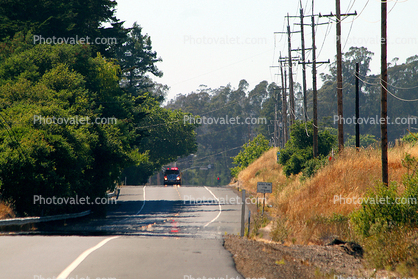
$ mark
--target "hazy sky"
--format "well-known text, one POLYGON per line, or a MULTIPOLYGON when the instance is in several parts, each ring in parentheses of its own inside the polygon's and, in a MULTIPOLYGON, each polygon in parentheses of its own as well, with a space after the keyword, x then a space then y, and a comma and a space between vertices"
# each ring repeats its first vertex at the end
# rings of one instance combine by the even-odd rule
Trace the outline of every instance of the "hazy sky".
MULTIPOLYGON (((271 68, 272 65, 278 65, 277 60, 281 51, 283 55, 287 55, 287 37, 273 33, 279 31, 285 31, 285 14, 298 15, 300 7, 298 0, 213 0, 209 1, 197 0, 156 0, 150 1, 128 0, 118 0, 117 17, 125 22, 125 27, 131 27, 135 21, 143 27, 143 32, 150 34, 153 44, 153 48, 164 61, 157 64, 164 74, 163 78, 154 78, 157 82, 167 84, 170 88, 169 99, 180 93, 185 94, 195 90, 202 84, 214 89, 231 83, 232 87, 237 87, 240 80, 245 79, 250 85, 250 89, 263 80, 270 82, 278 81, 278 68, 271 68)), ((380 72, 380 0, 341 0, 341 13, 358 11, 358 16, 347 17, 342 23, 342 40, 343 52, 348 50, 350 46, 364 46, 375 53, 371 66, 372 73, 376 74, 380 72)), ((388 0, 388 63, 396 56, 400 59, 398 63, 404 63, 406 58, 418 54, 417 0, 388 0)), ((335 24, 318 26, 316 33, 318 60, 323 61, 334 58, 336 53, 335 38, 335 24)), ((315 13, 328 14, 335 11, 335 0, 315 0, 315 13)), ((302 0, 305 14, 312 14, 312 0, 302 0)), ((297 33, 292 35, 292 48, 300 47, 301 36, 297 33)), ((311 46, 311 34, 310 27, 305 27, 306 48, 311 46)), ((300 19, 290 19, 291 30, 299 30, 300 26, 294 25, 300 19)), ((297 72, 296 81, 301 82, 301 66, 297 72)), ((318 67, 318 73, 327 71, 327 66, 318 67)), ((308 87, 311 83, 311 72, 308 68, 308 87)), ((321 18, 319 22, 328 22, 327 18, 321 18)), ((309 51, 306 58, 312 60, 309 51)), ((306 18, 305 22, 310 24, 310 18, 306 18)))

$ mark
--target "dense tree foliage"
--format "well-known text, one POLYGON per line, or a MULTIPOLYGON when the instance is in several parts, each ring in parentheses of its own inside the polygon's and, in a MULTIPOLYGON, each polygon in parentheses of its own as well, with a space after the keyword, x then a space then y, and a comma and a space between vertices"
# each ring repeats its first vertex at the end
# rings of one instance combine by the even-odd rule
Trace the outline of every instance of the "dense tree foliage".
POLYGON ((149 91, 153 91, 155 83, 150 78, 147 74, 150 73, 157 77, 162 77, 162 72, 157 67, 155 63, 163 61, 158 57, 156 52, 152 50, 152 44, 150 36, 147 34, 142 34, 142 28, 135 22, 132 28, 128 32, 126 41, 116 52, 116 56, 122 69, 123 77, 122 81, 123 87, 128 89, 133 94, 138 94, 149 91))
POLYGON ((95 0, 81 3, 74 1, 65 2, 31 1, 9 1, 0 7, 0 111, 0 198, 14 206, 19 215, 35 215, 79 211, 84 208, 103 209, 90 205, 48 205, 34 204, 34 196, 53 197, 89 197, 91 203, 97 197, 104 197, 107 190, 112 190, 118 182, 123 171, 130 172, 136 183, 141 183, 165 164, 196 151, 195 124, 183 123, 184 113, 161 108, 168 87, 154 82, 148 74, 159 77, 163 74, 154 63, 162 61, 152 49, 150 36, 141 34, 141 29, 137 24, 126 30, 114 16, 115 1, 95 0), (33 43, 34 36, 53 37, 112 37, 117 39, 117 44, 98 45, 93 43, 33 43), (111 23, 112 27, 102 28, 103 23, 111 23))
POLYGON ((238 154, 238 155, 233 158, 233 164, 237 166, 231 169, 231 176, 237 177, 240 171, 241 171, 247 167, 258 158, 266 151, 271 147, 268 140, 261 134, 242 146, 242 150, 238 154))
MULTIPOLYGON (((283 169, 286 175, 289 176, 293 174, 297 174, 310 164, 309 161, 313 159, 313 149, 312 145, 313 139, 313 128, 312 121, 305 123, 301 121, 297 121, 291 128, 290 140, 286 144, 285 148, 280 151, 279 159, 279 163, 283 165, 283 169)), ((336 137, 327 130, 320 130, 318 134, 318 156, 326 156, 330 153, 336 142, 336 137)))
POLYGON ((1 183, 2 197, 13 201, 18 211, 30 214, 40 214, 41 208, 48 213, 48 208, 32 204, 33 195, 54 196, 71 196, 75 195, 97 197, 104 196, 105 191, 112 188, 120 173, 121 169, 135 161, 135 156, 130 146, 141 139, 141 132, 134 130, 133 124, 145 115, 132 109, 138 99, 123 93, 118 84, 118 66, 100 57, 92 58, 88 46, 55 45, 37 45, 22 52, 15 52, 0 64, 0 91, 2 123, 1 144, 1 183), (98 118, 108 120, 115 119, 116 123, 105 123, 109 125, 83 125, 82 120, 94 122, 98 118), (65 120, 74 120, 72 124, 59 123, 65 120), (108 107, 103 104, 113 104, 108 107))
POLYGON ((45 38, 69 38, 80 39, 89 37, 93 50, 93 54, 100 52, 105 56, 113 56, 116 49, 123 44, 126 38, 127 29, 123 28, 123 22, 119 21, 115 15, 116 1, 108 0, 63 1, 63 0, 54 1, 42 0, 3 0, 0 6, 0 40, 8 38, 13 38, 16 33, 21 32, 24 34, 30 33, 32 35, 31 39, 33 43, 42 43, 36 39, 45 38), (103 27, 104 24, 110 24, 110 27, 103 27))

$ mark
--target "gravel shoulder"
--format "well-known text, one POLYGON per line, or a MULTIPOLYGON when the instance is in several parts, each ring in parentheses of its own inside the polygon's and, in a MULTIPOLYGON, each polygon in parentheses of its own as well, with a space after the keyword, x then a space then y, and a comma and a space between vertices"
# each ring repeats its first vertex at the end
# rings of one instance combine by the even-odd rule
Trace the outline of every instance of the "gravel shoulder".
POLYGON ((257 240, 242 238, 233 235, 229 235, 224 237, 224 247, 231 252, 237 269, 245 278, 262 278, 271 279, 284 278, 288 279, 305 278, 337 278, 333 275, 338 275, 342 278, 400 278, 386 271, 376 271, 365 268, 363 260, 359 257, 354 256, 349 254, 345 245, 333 245, 329 246, 313 245, 294 245, 288 246, 273 242, 268 242, 264 240, 257 240))

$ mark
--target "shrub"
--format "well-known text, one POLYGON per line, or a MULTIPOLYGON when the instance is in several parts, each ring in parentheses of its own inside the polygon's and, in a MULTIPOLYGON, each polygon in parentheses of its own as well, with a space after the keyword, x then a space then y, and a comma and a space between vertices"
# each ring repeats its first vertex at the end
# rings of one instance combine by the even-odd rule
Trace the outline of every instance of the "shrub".
POLYGON ((414 133, 410 133, 406 135, 402 138, 403 143, 404 142, 413 143, 417 143, 418 141, 418 133, 412 134, 414 133))
POLYGON ((303 168, 303 176, 304 178, 308 178, 314 176, 317 171, 321 168, 327 164, 328 160, 326 156, 319 156, 321 157, 314 158, 304 163, 303 168))
POLYGON ((233 177, 237 177, 240 171, 247 167, 258 158, 266 151, 270 149, 269 142, 264 136, 260 134, 251 141, 243 145, 242 149, 236 157, 233 157, 233 164, 238 165, 231 169, 231 174, 233 177))
MULTIPOLYGON (((409 189, 402 195, 398 195, 398 187, 397 183, 391 183, 388 187, 384 184, 379 183, 374 191, 369 191, 363 201, 361 209, 352 214, 351 219, 355 226, 356 231, 364 237, 368 237, 375 234, 385 233, 399 226, 408 226, 408 227, 416 225, 418 220, 417 205, 409 202, 411 202, 408 192, 416 192, 416 189, 409 189)), ((413 188, 417 188, 416 184, 413 188)))
POLYGON ((354 230, 362 239, 368 261, 376 267, 379 268, 395 267, 403 269, 410 269, 406 274, 410 274, 411 267, 418 265, 418 246, 415 241, 418 236, 416 229, 418 225, 418 206, 417 202, 418 192, 418 186, 417 159, 407 154, 403 161, 403 165, 412 169, 412 174, 407 174, 402 183, 404 188, 403 192, 399 191, 399 187, 397 183, 392 183, 388 186, 384 184, 379 183, 374 190, 369 191, 363 200, 362 207, 350 215, 350 222, 353 224, 354 230))
MULTIPOLYGON (((281 152, 279 156, 279 163, 283 165, 283 169, 286 175, 289 176, 293 174, 297 174, 302 171, 308 166, 306 163, 313 158, 313 125, 312 121, 305 123, 301 121, 297 121, 291 128, 290 140, 286 144, 285 148, 281 152)), ((329 154, 336 142, 336 137, 326 130, 318 132, 318 156, 325 156, 329 154)), ((311 165, 317 163, 316 161, 308 163, 311 165)))
MULTIPOLYGON (((379 142, 376 139, 374 135, 366 134, 361 134, 360 137, 360 147, 367 147, 375 145, 375 144, 379 142)), ((353 135, 349 137, 348 137, 345 143, 345 146, 349 146, 354 147, 356 146, 356 137, 357 136, 353 135)))

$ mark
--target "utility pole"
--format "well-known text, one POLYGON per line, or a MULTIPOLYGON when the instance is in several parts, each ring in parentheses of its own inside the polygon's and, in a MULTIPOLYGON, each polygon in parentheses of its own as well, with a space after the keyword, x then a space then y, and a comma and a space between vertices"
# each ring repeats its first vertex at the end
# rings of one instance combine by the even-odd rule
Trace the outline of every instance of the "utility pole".
MULTIPOLYGON (((273 135, 273 143, 274 147, 280 146, 279 145, 280 130, 278 126, 279 125, 278 114, 278 103, 280 98, 280 94, 277 92, 280 90, 276 89, 273 89, 275 102, 274 115, 274 123, 273 130, 274 128, 273 135)), ((282 69, 282 65, 278 66, 269 66, 272 68, 281 67, 282 69)), ((276 74, 274 75, 278 75, 280 74, 276 74)), ((282 83, 283 85, 283 81, 282 79, 282 83)), ((281 62, 280 59, 279 62, 281 62)))
POLYGON ((338 139, 339 151, 342 151, 344 147, 343 119, 343 93, 342 89, 343 85, 342 80, 342 61, 341 38, 341 19, 340 4, 340 0, 336 0, 336 14, 337 12, 336 19, 337 17, 336 33, 337 63, 337 112, 339 121, 338 124, 338 139))
POLYGON ((288 54, 287 61, 282 61, 288 64, 289 74, 289 113, 290 117, 289 122, 290 122, 290 126, 294 124, 296 116, 295 105, 295 100, 294 91, 293 84, 294 86, 293 79, 293 61, 298 61, 301 59, 298 57, 292 57, 291 38, 291 34, 294 33, 298 33, 301 31, 295 31, 291 32, 290 29, 289 17, 296 17, 294 16, 289 16, 289 14, 287 14, 287 32, 273 32, 276 34, 287 34, 288 40, 288 54))
POLYGON ((298 16, 289 16, 292 17, 299 17, 300 19, 300 24, 296 23, 296 25, 300 25, 301 27, 300 31, 301 35, 301 49, 294 49, 291 51, 301 51, 301 62, 298 63, 302 65, 302 81, 303 103, 303 117, 305 122, 306 122, 308 118, 307 111, 307 96, 306 73, 305 52, 306 50, 310 50, 312 48, 305 48, 304 31, 304 17, 305 17, 302 6, 302 2, 300 1, 301 8, 300 11, 300 15, 298 16))
POLYGON ((355 83, 356 91, 355 106, 356 122, 356 147, 357 151, 359 151, 360 145, 360 134, 359 117, 359 63, 356 63, 356 74, 355 72, 356 79, 355 83))
MULTIPOLYGON (((304 120, 306 123, 308 118, 307 115, 307 106, 306 79, 306 67, 305 63, 303 63, 302 66, 303 87, 303 100, 304 116, 304 120)), ((300 0, 300 4, 301 6, 300 11, 300 15, 301 35, 301 47, 302 55, 301 53, 302 62, 304 62, 305 62, 305 51, 304 32, 304 19, 302 1, 300 0)))
POLYGON ((317 87, 316 74, 317 76, 316 67, 316 52, 315 33, 315 29, 314 6, 314 0, 312 0, 312 14, 311 18, 312 36, 312 74, 313 78, 312 82, 313 90, 313 156, 315 159, 318 155, 318 122, 317 117, 318 119, 317 106, 317 87))
MULTIPOLYGON (((275 100, 275 110, 274 127, 274 147, 277 147, 278 143, 277 145, 278 138, 277 131, 277 121, 278 123, 277 114, 277 100, 275 100)), ((276 93, 275 95, 277 96, 276 93)))
POLYGON ((383 120, 381 123, 381 146, 382 172, 382 182, 387 186, 389 182, 388 175, 388 145, 387 122, 387 0, 382 0, 381 3, 381 81, 381 120, 383 120))
POLYGON ((295 120, 295 102, 294 98, 293 81, 293 65, 291 49, 291 34, 289 22, 289 14, 286 15, 288 15, 287 20, 288 25, 287 25, 288 45, 288 57, 289 77, 289 89, 290 109, 290 125, 293 125, 295 120))
MULTIPOLYGON (((281 55, 278 61, 280 64, 281 71, 282 81, 283 94, 282 97, 282 112, 286 112, 283 116, 282 120, 285 125, 283 129, 286 131, 286 135, 284 135, 284 140, 285 138, 284 144, 288 141, 290 133, 290 128, 287 121, 288 119, 287 115, 287 110, 289 110, 289 124, 292 125, 292 117, 294 120, 295 114, 292 110, 291 105, 288 107, 287 95, 286 91, 288 88, 290 93, 292 87, 287 85, 287 74, 286 69, 283 70, 284 66, 288 63, 288 57, 282 57, 281 55)), ((294 106, 294 98, 291 98, 289 93, 289 104, 293 104, 294 106)), ((299 58, 297 57, 293 57, 292 59, 296 60, 299 58)))
MULTIPOLYGON (((285 92, 284 94, 285 98, 284 97, 285 101, 287 98, 286 93, 286 89, 288 89, 287 84, 287 73, 285 68, 284 73, 284 92, 285 92)), ((286 130, 286 137, 284 137, 285 139, 285 143, 284 141, 283 147, 285 147, 285 145, 287 142, 290 136, 289 137, 290 129, 287 129, 288 125, 287 124, 287 112, 286 114, 286 128, 285 126, 286 130)), ((287 106, 287 100, 286 102, 286 108, 287 106)))
POLYGON ((285 82, 286 78, 286 74, 283 73, 283 66, 281 61, 280 63, 281 74, 282 90, 282 113, 283 133, 283 147, 284 147, 286 143, 288 138, 287 131, 287 105, 286 86, 285 82))
MULTIPOLYGON (((287 15, 288 21, 288 32, 290 35, 289 18, 291 17, 296 18, 300 18, 300 23, 296 25, 300 25, 301 27, 300 31, 301 35, 301 49, 291 49, 290 42, 290 38, 288 43, 290 51, 289 52, 289 57, 291 57, 291 51, 301 51, 301 55, 302 67, 302 76, 303 82, 302 80, 303 100, 303 118, 306 123, 307 119, 307 106, 306 85, 306 67, 304 63, 305 63, 305 53, 306 47, 305 49, 304 34, 304 13, 302 4, 301 0, 300 1, 300 5, 301 7, 299 16, 291 16, 287 15)), ((294 87, 292 83, 291 87, 294 87)), ((289 62, 290 64, 290 60, 289 58, 289 62)), ((289 75, 291 76, 290 72, 289 75)))
POLYGON ((313 156, 314 158, 318 156, 318 123, 317 102, 317 73, 316 68, 317 64, 330 63, 330 61, 322 62, 318 62, 316 59, 316 54, 315 31, 315 25, 321 25, 329 23, 315 24, 314 5, 314 0, 312 0, 312 7, 311 24, 305 24, 311 26, 312 30, 312 62, 300 62, 304 65, 308 64, 312 64, 312 74, 313 96, 313 156))
MULTIPOLYGON (((344 142, 343 119, 343 93, 342 88, 343 90, 342 69, 342 61, 341 38, 341 16, 357 15, 357 11, 353 14, 341 14, 340 4, 340 0, 336 0, 336 19, 337 23, 336 26, 336 38, 337 60, 337 102, 338 126, 338 144, 340 153, 344 148, 344 142)), ((332 13, 329 15, 323 15, 326 17, 335 17, 332 13)), ((322 16, 320 13, 320 17, 322 16)))

